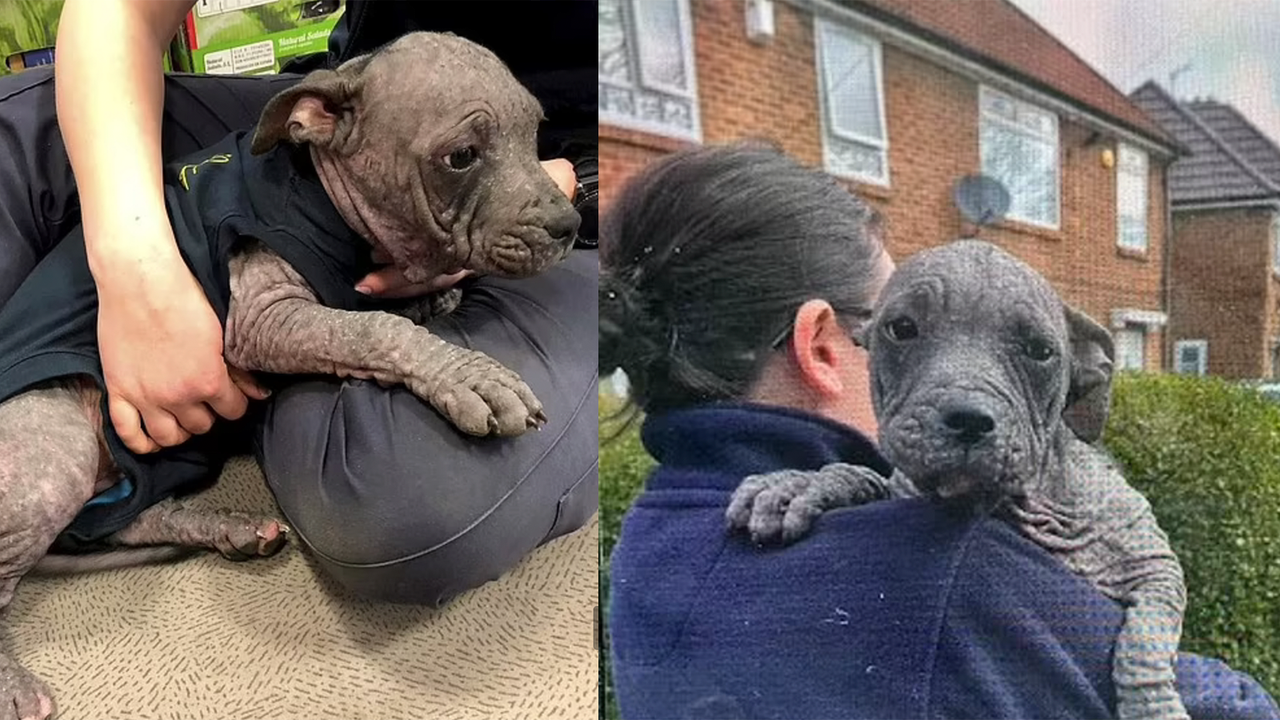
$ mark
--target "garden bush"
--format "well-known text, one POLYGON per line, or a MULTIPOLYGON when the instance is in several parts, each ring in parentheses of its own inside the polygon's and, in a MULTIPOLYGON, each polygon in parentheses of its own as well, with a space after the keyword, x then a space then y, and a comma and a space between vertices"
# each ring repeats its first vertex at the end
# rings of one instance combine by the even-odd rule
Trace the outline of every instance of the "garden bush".
MULTIPOLYGON (((1183 566, 1188 587, 1188 607, 1181 649, 1220 659, 1257 679, 1273 696, 1280 697, 1280 406, 1246 387, 1218 379, 1168 375, 1122 374, 1116 381, 1112 413, 1102 442, 1121 464, 1128 480, 1148 497, 1183 566)), ((617 539, 621 519, 653 466, 632 426, 609 443, 619 426, 608 420, 620 406, 602 394, 600 406, 601 472, 601 602, 607 613, 608 557, 617 539)), ((607 636, 601 652, 601 716, 615 719, 618 712, 608 685, 607 636)))
POLYGON ((1164 375, 1123 375, 1117 380, 1111 417, 1103 442, 1121 464, 1129 481, 1148 497, 1183 566, 1189 593, 1182 649, 1221 659, 1256 678, 1275 696, 1280 696, 1280 406, 1243 386, 1219 379, 1164 375))
MULTIPOLYGON (((641 488, 654 463, 642 447, 638 435, 638 422, 629 425, 623 420, 614 417, 621 408, 621 402, 601 393, 599 411, 601 525, 600 530, 600 600, 603 611, 602 620, 607 628, 608 616, 608 559, 617 540, 622 518, 641 488)), ((611 720, 618 717, 617 709, 610 682, 607 633, 602 632, 600 655, 600 716, 611 720)))

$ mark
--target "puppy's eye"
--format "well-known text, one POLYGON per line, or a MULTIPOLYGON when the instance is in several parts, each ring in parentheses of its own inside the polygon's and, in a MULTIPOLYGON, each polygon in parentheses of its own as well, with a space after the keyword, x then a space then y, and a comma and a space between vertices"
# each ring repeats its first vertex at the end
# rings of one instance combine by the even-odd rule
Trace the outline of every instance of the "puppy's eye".
POLYGON ((884 326, 885 332, 892 339, 896 341, 903 341, 913 339, 919 335, 918 328, 914 321, 907 317, 900 317, 889 321, 884 326))
POLYGON ((474 146, 467 146, 453 151, 445 159, 446 164, 453 170, 463 170, 471 166, 479 156, 474 146))
POLYGON ((1026 340, 1023 344, 1023 350, 1027 357, 1038 362, 1044 362, 1054 357, 1056 351, 1052 344, 1040 338, 1033 338, 1026 340))

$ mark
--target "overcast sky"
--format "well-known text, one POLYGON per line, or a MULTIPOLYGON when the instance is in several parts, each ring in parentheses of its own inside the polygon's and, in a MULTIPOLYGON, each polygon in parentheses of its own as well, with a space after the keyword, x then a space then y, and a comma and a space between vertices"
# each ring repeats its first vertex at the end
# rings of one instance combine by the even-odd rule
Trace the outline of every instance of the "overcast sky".
POLYGON ((1280 145, 1280 0, 1012 0, 1126 94, 1151 78, 1180 98, 1209 97, 1233 105, 1280 145), (1170 88, 1170 73, 1187 64, 1187 68, 1170 88))

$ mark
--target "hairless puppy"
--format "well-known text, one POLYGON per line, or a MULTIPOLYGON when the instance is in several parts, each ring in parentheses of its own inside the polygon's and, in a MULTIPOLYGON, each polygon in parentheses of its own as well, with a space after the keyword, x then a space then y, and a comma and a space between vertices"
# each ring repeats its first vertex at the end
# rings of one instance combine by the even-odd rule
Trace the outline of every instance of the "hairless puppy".
MULTIPOLYGON (((457 306, 458 289, 390 308, 351 289, 379 255, 390 258, 411 282, 463 270, 508 277, 529 277, 567 256, 580 218, 539 163, 535 143, 542 108, 493 53, 451 34, 411 33, 373 54, 310 75, 270 100, 253 135, 241 133, 165 171, 166 202, 181 251, 225 325, 225 360, 240 369, 269 373, 321 373, 404 385, 468 434, 514 436, 545 423, 541 403, 516 373, 480 352, 449 344, 416 323, 457 306)), ((172 497, 214 477, 229 448, 212 434, 146 457, 128 453, 105 415, 102 378, 93 331, 97 304, 79 236, 66 239, 0 312, 0 610, 8 605, 21 578, 75 533, 74 550, 131 546, 98 554, 48 556, 39 568, 46 572, 69 572, 181 557, 189 548, 214 549, 233 559, 270 555, 284 545, 286 528, 273 519, 187 509, 172 497), (37 322, 34 317, 68 308, 64 322, 37 322)), ((0 720, 43 719, 55 712, 50 690, 0 648, 0 720)))
POLYGON ((925 496, 963 503, 999 514, 1127 609, 1112 667, 1120 718, 1186 718, 1176 687, 1173 668, 1186 597, 1181 567, 1145 498, 1128 484, 1103 450, 1091 444, 1100 438, 1109 409, 1114 348, 1109 332, 1063 302, 1041 275, 990 243, 965 240, 916 254, 892 276, 859 340, 870 352, 872 400, 880 425, 880 446, 897 471, 887 479, 864 467, 835 464, 813 472, 786 471, 747 478, 734 494, 726 515, 731 527, 748 530, 756 541, 796 541, 823 510, 882 499, 925 496))

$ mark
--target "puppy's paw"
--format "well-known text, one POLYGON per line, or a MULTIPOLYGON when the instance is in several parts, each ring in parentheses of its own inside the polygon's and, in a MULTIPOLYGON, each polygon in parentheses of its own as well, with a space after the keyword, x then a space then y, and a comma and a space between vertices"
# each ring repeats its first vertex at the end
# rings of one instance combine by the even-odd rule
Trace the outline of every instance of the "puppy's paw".
POLYGON ((792 543, 807 533, 813 521, 823 510, 812 493, 816 473, 788 470, 762 475, 749 476, 734 493, 726 513, 726 519, 730 530, 747 530, 755 543, 792 543))
POLYGON ((482 353, 476 352, 465 365, 465 376, 445 385, 432 400, 432 404, 461 431, 474 435, 518 436, 531 428, 540 428, 547 420, 541 403, 519 375, 482 353))
POLYGON ((235 512, 220 512, 208 519, 212 524, 210 541, 213 547, 226 558, 235 561, 240 561, 260 557, 269 557, 280 551, 286 543, 289 530, 288 526, 276 519, 255 517, 235 512))
MULTIPOLYGON (((1144 692, 1131 688, 1126 689, 1117 688, 1117 702, 1116 719, 1121 720, 1190 720, 1190 716, 1178 696, 1175 688, 1160 692, 1164 699, 1157 701, 1145 696, 1144 692)), ((1172 680, 1169 685, 1173 685, 1172 680)))
POLYGON ((55 707, 52 694, 46 684, 7 656, 0 652, 0 718, 14 717, 20 720, 46 720, 54 715, 55 707))
POLYGON ((892 489, 888 480, 867 467, 832 463, 818 471, 785 470, 768 474, 749 476, 734 493, 726 513, 726 519, 730 530, 747 530, 756 543, 791 543, 808 533, 814 520, 827 510, 890 497, 892 489))

